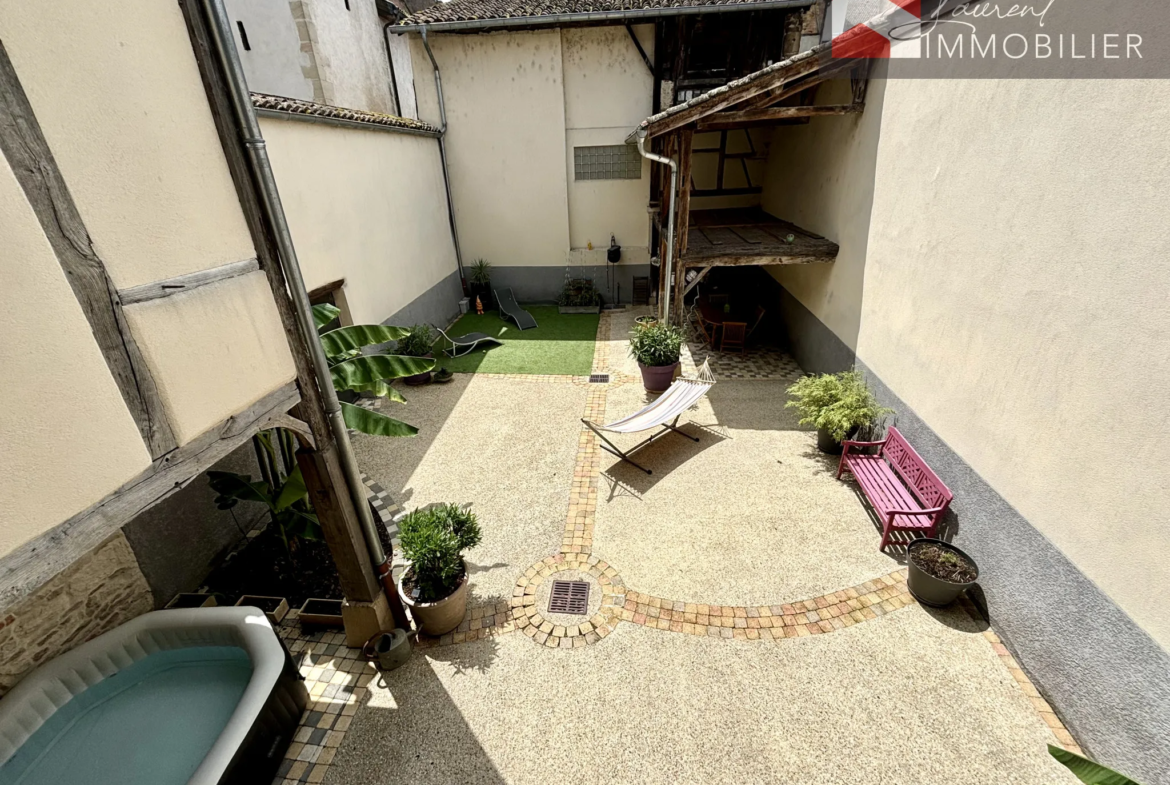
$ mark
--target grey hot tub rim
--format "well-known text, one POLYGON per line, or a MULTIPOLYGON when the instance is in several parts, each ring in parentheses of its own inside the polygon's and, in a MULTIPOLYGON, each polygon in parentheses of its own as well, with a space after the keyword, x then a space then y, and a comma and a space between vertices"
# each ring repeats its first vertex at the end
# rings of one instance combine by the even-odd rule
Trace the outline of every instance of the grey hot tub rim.
POLYGON ((0 768, 55 713, 83 691, 156 652, 204 646, 233 646, 245 650, 252 664, 252 674, 235 710, 190 780, 188 785, 239 785, 273 780, 308 702, 308 692, 291 656, 260 609, 244 607, 214 607, 208 608, 164 610, 144 614, 40 666, 22 679, 0 702, 0 768))

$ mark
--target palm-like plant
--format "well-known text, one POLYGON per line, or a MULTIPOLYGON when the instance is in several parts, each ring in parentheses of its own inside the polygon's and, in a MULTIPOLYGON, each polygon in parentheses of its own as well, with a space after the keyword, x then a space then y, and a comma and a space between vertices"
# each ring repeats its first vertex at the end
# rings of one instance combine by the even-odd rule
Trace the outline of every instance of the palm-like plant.
MULTIPOLYGON (((434 359, 390 354, 361 354, 364 347, 400 340, 410 335, 410 330, 395 326, 377 325, 354 325, 334 329, 320 335, 320 340, 330 367, 334 388, 338 391, 366 392, 401 403, 406 403, 402 395, 388 384, 388 380, 425 373, 435 367, 434 359)), ((371 435, 402 437, 418 434, 416 427, 387 416, 343 401, 341 405, 344 419, 349 428, 371 435)), ((334 320, 340 312, 334 305, 322 304, 313 307, 314 320, 318 329, 334 320)))

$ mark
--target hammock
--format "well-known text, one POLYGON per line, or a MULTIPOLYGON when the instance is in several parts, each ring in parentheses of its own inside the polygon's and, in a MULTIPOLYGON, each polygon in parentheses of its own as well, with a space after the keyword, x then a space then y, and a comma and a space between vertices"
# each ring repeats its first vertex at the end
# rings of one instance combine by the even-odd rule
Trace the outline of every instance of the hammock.
POLYGON ((599 425, 582 418, 583 423, 603 441, 602 448, 648 474, 652 474, 651 470, 641 466, 629 458, 630 454, 647 445, 660 436, 672 431, 696 442, 700 439, 677 429, 677 423, 682 414, 699 401, 717 383, 709 367, 709 361, 705 361, 698 370, 695 378, 682 377, 674 381, 662 395, 642 409, 626 417, 606 425, 599 425), (625 434, 640 432, 661 426, 662 430, 624 452, 606 438, 602 431, 625 434))

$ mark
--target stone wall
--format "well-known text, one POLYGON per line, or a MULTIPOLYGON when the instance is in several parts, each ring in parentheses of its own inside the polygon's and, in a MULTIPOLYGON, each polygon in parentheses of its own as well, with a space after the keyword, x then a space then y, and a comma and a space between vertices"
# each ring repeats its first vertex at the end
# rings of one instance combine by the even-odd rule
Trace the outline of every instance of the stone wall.
POLYGON ((0 695, 7 692, 26 673, 38 665, 135 617, 152 610, 154 605, 150 589, 123 534, 120 530, 23 600, 2 612, 0 620, 0 695))

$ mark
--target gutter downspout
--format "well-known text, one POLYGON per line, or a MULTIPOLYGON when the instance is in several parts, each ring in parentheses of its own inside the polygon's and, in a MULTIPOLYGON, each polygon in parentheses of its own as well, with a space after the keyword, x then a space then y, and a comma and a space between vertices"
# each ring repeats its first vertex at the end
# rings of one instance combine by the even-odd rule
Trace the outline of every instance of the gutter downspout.
POLYGON ((402 117, 402 112, 395 72, 388 36, 388 29, 395 24, 397 20, 393 20, 384 24, 382 32, 385 51, 388 63, 392 93, 395 107, 395 112, 398 117, 402 117))
POLYGON ((670 166, 671 170, 670 189, 667 229, 667 239, 666 256, 660 274, 664 276, 665 288, 664 306, 662 310, 664 323, 670 324, 670 299, 673 282, 671 278, 673 261, 675 224, 675 206, 677 190, 678 162, 670 158, 646 151, 644 145, 647 130, 639 128, 636 134, 638 152, 643 157, 654 162, 670 166))
POLYGON ((447 120, 440 71, 439 67, 429 44, 427 27, 423 26, 421 30, 421 36, 424 47, 432 64, 440 115, 440 133, 438 139, 449 217, 450 228, 455 251, 458 269, 464 293, 467 289, 456 223, 448 165, 448 159, 445 144, 445 138, 447 127, 447 120))
POLYGON ((360 470, 357 464, 322 345, 318 339, 306 288, 285 214, 282 206, 265 144, 246 84, 241 62, 232 37, 230 25, 222 0, 202 0, 220 63, 224 71, 231 101, 241 127, 241 139, 256 179, 264 211, 273 228, 280 263, 286 277, 299 328, 308 349, 330 428, 336 441, 341 467, 364 534, 365 544, 392 609, 398 605, 391 569, 391 560, 384 551, 372 516, 360 470))

